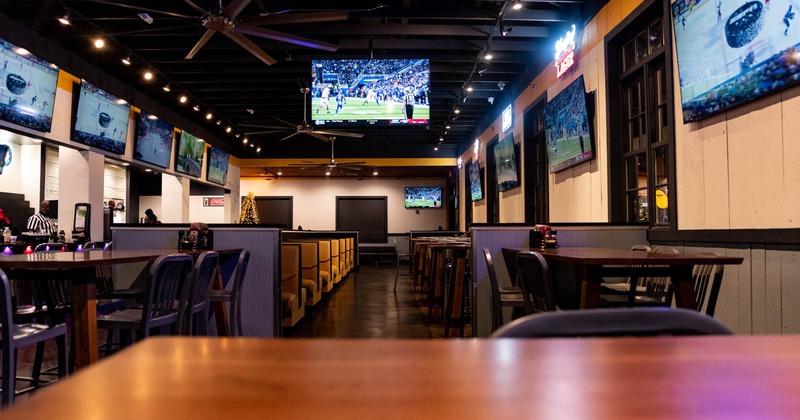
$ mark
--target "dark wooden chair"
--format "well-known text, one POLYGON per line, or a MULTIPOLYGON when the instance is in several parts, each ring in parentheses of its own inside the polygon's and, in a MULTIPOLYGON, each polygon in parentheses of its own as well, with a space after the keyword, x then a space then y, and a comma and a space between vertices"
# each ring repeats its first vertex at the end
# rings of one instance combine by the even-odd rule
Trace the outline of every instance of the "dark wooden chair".
POLYGON ((509 287, 500 287, 499 284, 491 252, 488 248, 484 248, 483 252, 490 284, 492 303, 492 332, 504 324, 503 308, 507 307, 516 308, 525 308, 525 300, 520 287, 513 286, 509 287))
MULTIPOLYGON (((185 308, 185 299, 186 293, 179 293, 180 289, 190 283, 194 262, 190 255, 182 254, 171 254, 162 256, 155 260, 150 269, 145 303, 142 307, 128 308, 105 315, 98 315, 97 320, 98 327, 122 332, 128 332, 128 339, 120 339, 120 348, 132 342, 144 339, 151 335, 152 329, 172 326, 173 333, 178 334, 185 313, 179 308, 185 308)), ((106 347, 108 351, 112 350, 110 339, 106 347)))
POLYGON ((55 339, 58 349, 58 377, 62 378, 68 376, 68 358, 66 344, 67 326, 63 323, 47 325, 33 323, 23 324, 15 324, 12 319, 14 307, 11 302, 11 290, 6 274, 0 269, 0 350, 2 354, 2 392, 0 392, 0 405, 5 406, 13 404, 16 396, 34 389, 45 383, 38 383, 34 386, 20 390, 16 390, 17 371, 16 357, 19 349, 25 347, 42 343, 46 340, 55 339))
MULTIPOLYGON (((724 273, 724 265, 720 264, 702 264, 696 265, 693 269, 693 273, 695 297, 698 304, 697 311, 713 317, 721 286, 722 280, 724 273)), ((705 252, 698 255, 709 255, 718 256, 718 254, 711 252, 705 252)))
POLYGON ((556 310, 556 301, 554 287, 546 260, 540 253, 532 251, 518 253, 516 257, 519 283, 523 292, 523 297, 527 314, 552 311, 556 310))
POLYGON ((208 331, 208 312, 209 298, 213 279, 216 278, 219 268, 219 261, 220 257, 218 253, 213 251, 205 251, 198 257, 194 267, 191 281, 188 285, 186 300, 186 312, 182 329, 184 335, 194 335, 198 334, 207 335, 208 331))
POLYGON ((564 337, 606 337, 629 336, 684 335, 731 335, 732 333, 726 326, 708 316, 692 310, 679 308, 653 307, 649 308, 620 308, 577 310, 572 310, 534 314, 516 320, 504 326, 493 334, 492 338, 541 338, 564 337))
POLYGON ((243 336, 241 310, 242 302, 241 304, 242 290, 250 258, 250 250, 243 250, 239 255, 236 267, 231 279, 232 285, 231 290, 211 290, 209 297, 211 302, 230 302, 230 309, 228 314, 229 324, 229 332, 230 336, 243 336))

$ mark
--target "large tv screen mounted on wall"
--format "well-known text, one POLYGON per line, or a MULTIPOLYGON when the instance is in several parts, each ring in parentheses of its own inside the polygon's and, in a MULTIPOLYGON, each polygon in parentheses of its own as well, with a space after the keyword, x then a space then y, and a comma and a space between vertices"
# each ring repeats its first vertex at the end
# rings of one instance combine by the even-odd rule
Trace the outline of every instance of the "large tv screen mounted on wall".
POLYGON ((494 147, 495 168, 498 188, 500 192, 512 189, 519 186, 519 181, 517 171, 517 162, 513 134, 510 134, 497 143, 494 147))
POLYGON ((54 105, 59 71, 55 65, 40 59, 23 48, 18 47, 0 38, 0 96, 0 119, 16 124, 44 132, 51 132, 54 105))
POLYGON ((205 141, 185 131, 181 132, 176 158, 176 171, 196 177, 200 177, 203 163, 205 148, 205 141))
POLYGON ((174 126, 152 114, 143 111, 139 114, 136 129, 134 157, 139 160, 165 168, 169 167, 172 151, 174 132, 174 126))
POLYGON ((428 59, 375 59, 371 60, 312 60, 312 83, 310 115, 315 125, 328 127, 357 126, 407 126, 428 125, 430 118, 429 98, 430 84, 430 65, 428 59))
POLYGON ((434 186, 432 187, 405 187, 404 204, 406 209, 421 208, 441 208, 442 204, 442 188, 438 186, 434 186))
POLYGON ((554 173, 582 163, 594 157, 593 144, 591 133, 583 75, 580 76, 546 104, 543 111, 549 171, 554 173))
POLYGON ((211 147, 209 150, 209 155, 207 172, 206 177, 208 181, 222 185, 226 185, 229 162, 229 154, 218 147, 211 147))
POLYGON ((677 1, 672 4, 672 9, 681 97, 684 122, 696 121, 797 84, 800 80, 800 26, 795 18, 800 5, 792 0, 694 0, 690 1, 677 1))
POLYGON ((130 115, 130 104, 87 82, 82 80, 79 94, 77 109, 75 113, 72 140, 81 143, 116 154, 124 154, 127 140, 127 134, 130 115))
POLYGON ((469 183, 471 199, 473 202, 483 200, 483 179, 479 162, 475 161, 468 165, 468 171, 469 183))

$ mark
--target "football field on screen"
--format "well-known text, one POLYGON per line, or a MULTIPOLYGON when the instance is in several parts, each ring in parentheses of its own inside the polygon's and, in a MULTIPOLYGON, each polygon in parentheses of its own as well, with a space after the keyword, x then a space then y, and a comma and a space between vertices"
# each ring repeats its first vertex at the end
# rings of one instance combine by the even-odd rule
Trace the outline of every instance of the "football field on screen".
MULTIPOLYGON (((553 160, 548 164, 551 166, 555 166, 573 157, 580 156, 581 154, 580 142, 577 136, 573 137, 569 137, 566 139, 557 141, 557 152, 553 160)), ((589 151, 590 149, 590 143, 588 138, 584 138, 584 152, 589 151)), ((553 150, 552 146, 548 145, 549 149, 549 156, 552 156, 553 150)))
MULTIPOLYGON (((374 100, 366 102, 365 98, 352 98, 348 97, 342 109, 336 115, 336 103, 335 98, 329 99, 329 105, 327 110, 324 106, 320 108, 320 98, 313 98, 310 113, 310 120, 325 119, 350 120, 387 119, 405 119, 402 103, 393 102, 382 102, 378 106, 374 100)), ((430 111, 429 106, 416 104, 412 116, 415 119, 430 119, 430 111)))

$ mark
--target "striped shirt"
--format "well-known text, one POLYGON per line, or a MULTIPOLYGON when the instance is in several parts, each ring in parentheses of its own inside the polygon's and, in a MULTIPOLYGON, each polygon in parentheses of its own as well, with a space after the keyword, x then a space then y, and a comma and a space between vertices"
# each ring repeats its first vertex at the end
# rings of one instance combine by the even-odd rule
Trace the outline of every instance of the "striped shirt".
POLYGON ((45 215, 41 213, 36 213, 28 218, 26 229, 33 232, 37 233, 42 232, 48 234, 52 234, 56 233, 56 226, 50 218, 45 215))

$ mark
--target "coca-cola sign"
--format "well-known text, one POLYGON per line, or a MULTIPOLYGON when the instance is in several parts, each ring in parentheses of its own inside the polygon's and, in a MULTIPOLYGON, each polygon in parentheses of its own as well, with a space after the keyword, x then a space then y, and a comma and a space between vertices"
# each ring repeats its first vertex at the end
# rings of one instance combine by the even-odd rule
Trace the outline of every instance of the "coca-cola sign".
POLYGON ((206 207, 224 207, 224 197, 203 197, 203 206, 206 207))

